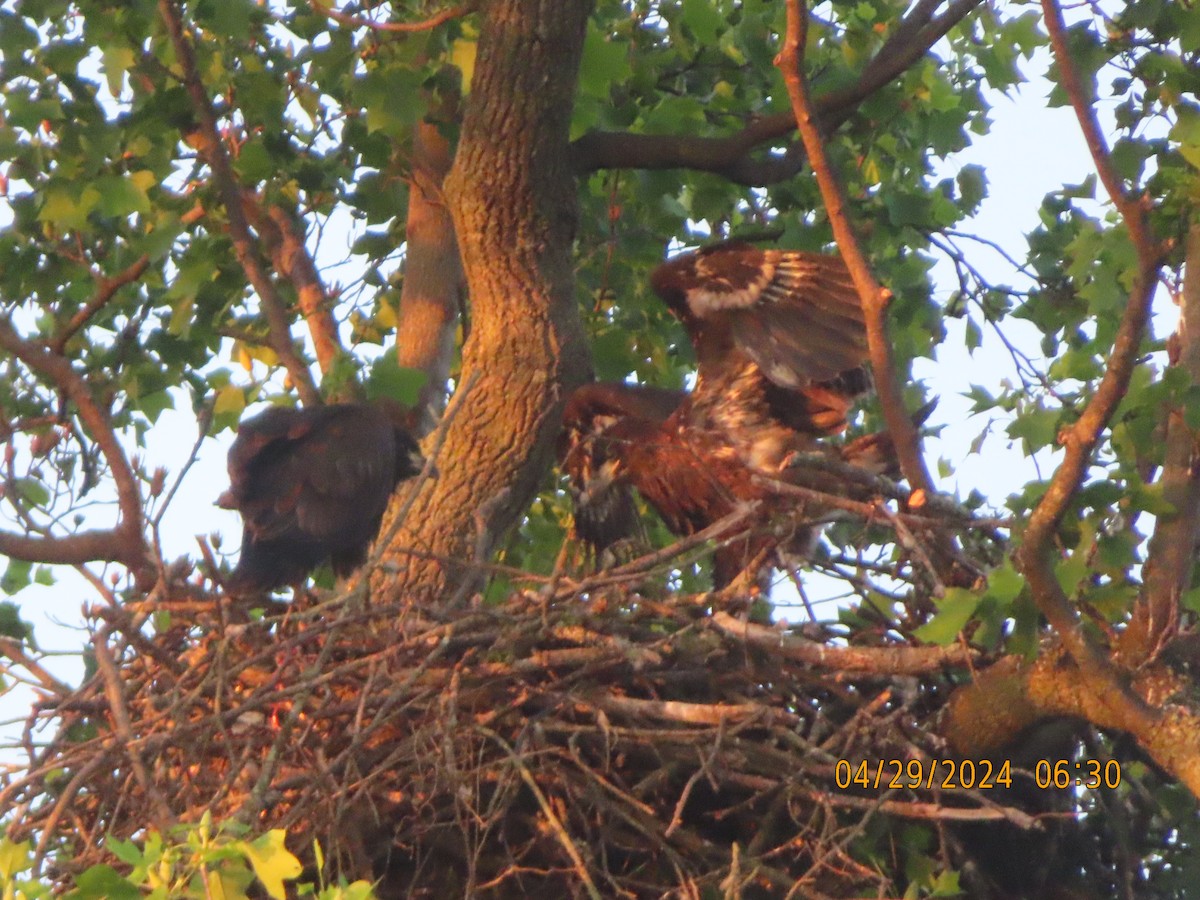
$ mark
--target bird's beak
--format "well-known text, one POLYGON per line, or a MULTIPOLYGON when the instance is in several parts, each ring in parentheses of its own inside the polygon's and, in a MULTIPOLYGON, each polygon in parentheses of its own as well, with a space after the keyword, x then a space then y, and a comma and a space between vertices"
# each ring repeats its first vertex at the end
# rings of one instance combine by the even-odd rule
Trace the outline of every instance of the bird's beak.
POLYGON ((232 510, 237 509, 237 502, 231 490, 226 490, 214 501, 214 505, 221 508, 232 510))

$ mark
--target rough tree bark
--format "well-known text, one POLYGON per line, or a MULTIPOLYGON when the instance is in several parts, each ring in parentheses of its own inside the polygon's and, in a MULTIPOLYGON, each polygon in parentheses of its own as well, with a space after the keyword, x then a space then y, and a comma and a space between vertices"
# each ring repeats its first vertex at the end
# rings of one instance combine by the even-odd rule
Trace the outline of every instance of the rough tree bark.
POLYGON ((406 253, 403 285, 400 298, 397 343, 399 365, 424 372, 428 377, 420 392, 414 413, 414 431, 423 436, 433 428, 444 407, 459 311, 466 294, 453 220, 442 187, 453 160, 453 149, 445 131, 459 120, 461 92, 445 88, 440 100, 430 97, 432 108, 416 127, 409 180, 409 203, 406 221, 406 253))
POLYGON ((420 483, 415 499, 400 492, 392 507, 408 511, 383 555, 384 562, 373 588, 391 599, 447 603, 470 594, 499 538, 525 509, 549 463, 566 393, 589 376, 589 352, 574 296, 571 248, 577 217, 576 187, 569 163, 568 132, 587 18, 592 5, 588 0, 492 0, 484 10, 473 83, 465 105, 462 135, 455 161, 445 184, 471 300, 472 333, 463 350, 462 379, 446 416, 436 457, 441 477, 420 483))

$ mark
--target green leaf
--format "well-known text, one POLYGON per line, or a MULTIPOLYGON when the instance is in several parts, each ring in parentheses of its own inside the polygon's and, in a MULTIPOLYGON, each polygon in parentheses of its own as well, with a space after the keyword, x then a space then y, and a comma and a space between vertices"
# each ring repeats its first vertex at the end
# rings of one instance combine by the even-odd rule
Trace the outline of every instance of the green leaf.
POLYGON ((1025 583, 1025 577, 1015 569, 1010 559, 1005 559, 1003 564, 989 573, 986 595, 1005 605, 1010 604, 1023 590, 1025 583))
POLYGON ((949 588, 942 599, 938 602, 938 612, 926 623, 914 630, 914 636, 925 642, 944 646, 954 642, 977 608, 981 599, 979 595, 961 588, 949 588))
POLYGON ((19 497, 26 502, 35 506, 44 506, 49 503, 51 497, 49 488, 38 479, 31 477, 20 477, 14 480, 13 484, 19 497))
POLYGON ((260 140, 250 140, 244 144, 234 166, 237 173, 244 179, 250 182, 259 182, 267 180, 278 171, 278 162, 273 159, 264 142, 260 140))
POLYGON ((1169 132, 1169 138, 1178 143, 1179 152, 1189 164, 1200 169, 1200 112, 1191 106, 1180 106, 1177 110, 1178 119, 1169 132))
POLYGON ((975 164, 970 164, 963 167, 956 177, 959 193, 964 207, 969 210, 975 210, 987 195, 987 180, 986 173, 983 167, 975 164))
POLYGON ((124 45, 110 45, 103 50, 101 64, 110 94, 114 97, 119 97, 124 86, 125 73, 135 65, 136 56, 132 48, 124 45))
POLYGON ((246 405, 244 393, 241 389, 233 385, 228 385, 219 391, 214 404, 214 413, 219 414, 233 412, 240 414, 246 405))
MULTIPOLYGON (((21 619, 18 606, 8 601, 0 602, 0 634, 23 641, 29 640, 32 636, 33 630, 30 624, 21 619)), ((16 560, 10 561, 10 568, 16 560)), ((26 562, 25 566, 32 565, 26 562)))
POLYGON ((86 226, 89 214, 96 208, 102 196, 96 188, 86 187, 78 194, 61 187, 55 187, 46 191, 38 216, 39 220, 59 227, 66 230, 76 230, 86 226))
POLYGON ((1008 425, 1007 432, 1012 438, 1024 440, 1027 452, 1031 454, 1045 447, 1053 445, 1057 442, 1061 412, 1056 409, 1047 409, 1036 406, 1020 412, 1017 419, 1008 425))
POLYGON ((109 839, 104 847, 119 860, 131 866, 138 866, 144 864, 144 857, 142 852, 133 842, 119 839, 109 839))
POLYGON ((0 879, 11 880, 18 874, 32 867, 32 841, 26 841, 17 844, 7 837, 2 837, 0 841, 0 879))
POLYGON ((283 881, 297 878, 302 872, 302 867, 298 859, 285 849, 286 832, 281 829, 275 829, 251 842, 237 841, 236 845, 246 854, 256 875, 263 884, 270 896, 276 900, 285 900, 286 894, 283 881))
POLYGON ((1085 547, 1073 551, 1063 559, 1058 560, 1055 564, 1055 575, 1063 592, 1070 596, 1074 595, 1081 582, 1090 575, 1090 564, 1085 547))
POLYGON ((389 137, 407 138, 425 106, 420 99, 420 90, 424 79, 421 73, 406 67, 397 66, 388 68, 372 69, 364 76, 356 89, 360 101, 366 110, 366 121, 369 132, 381 132, 389 137))
POLYGON ((106 176, 96 179, 94 185, 99 194, 98 209, 104 216, 119 217, 135 213, 147 213, 151 206, 147 191, 147 187, 154 182, 154 174, 146 172, 136 176, 106 176))
POLYGON ((138 900, 142 895, 140 889, 110 866, 101 864, 90 867, 76 878, 75 889, 66 896, 72 900, 84 900, 84 898, 96 898, 96 900, 138 900))
POLYGON ((385 354, 372 368, 365 389, 368 399, 383 397, 394 399, 409 407, 414 407, 419 399, 420 393, 429 377, 422 370, 400 367, 393 354, 385 354))
POLYGON ((163 411, 174 408, 173 398, 168 390, 162 390, 150 393, 139 398, 137 407, 151 423, 155 423, 163 411))
POLYGON ((728 25, 724 16, 716 9, 713 0, 683 0, 682 7, 682 20, 701 44, 713 44, 717 42, 718 36, 728 25))
POLYGON ((629 48, 627 44, 610 39, 590 24, 585 39, 580 70, 580 88, 585 94, 602 99, 607 98, 613 86, 623 84, 628 81, 632 74, 629 58, 629 48))
POLYGON ((0 590, 9 595, 15 594, 27 587, 32 583, 30 574, 32 566, 31 562, 10 558, 5 573, 0 579, 0 590))
POLYGON ((1200 613, 1200 587, 1194 587, 1183 593, 1180 598, 1180 603, 1183 608, 1194 613, 1200 613))

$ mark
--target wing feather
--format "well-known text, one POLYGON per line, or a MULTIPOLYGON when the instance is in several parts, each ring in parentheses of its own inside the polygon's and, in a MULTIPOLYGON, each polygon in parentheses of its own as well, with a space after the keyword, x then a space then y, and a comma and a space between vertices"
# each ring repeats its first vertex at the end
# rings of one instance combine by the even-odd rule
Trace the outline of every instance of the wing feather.
MULTIPOLYGON (((725 244, 676 257, 659 267, 652 276, 652 285, 694 334, 705 327, 728 329, 733 345, 757 364, 769 380, 782 387, 795 388, 830 380, 861 365, 868 359, 864 314, 849 273, 840 257, 785 250, 762 250, 742 244, 725 244)), ((716 346, 725 352, 722 342, 704 342, 704 348, 716 346)), ((700 358, 701 367, 717 362, 700 358)))

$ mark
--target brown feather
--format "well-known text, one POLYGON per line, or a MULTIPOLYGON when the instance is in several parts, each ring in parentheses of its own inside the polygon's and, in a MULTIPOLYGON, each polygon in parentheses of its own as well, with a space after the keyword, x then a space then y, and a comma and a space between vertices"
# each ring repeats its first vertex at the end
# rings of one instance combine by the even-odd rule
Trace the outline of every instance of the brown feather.
POLYGON ((244 522, 240 561, 225 582, 231 593, 263 592, 300 580, 323 561, 330 560, 338 576, 347 575, 364 560, 396 484, 420 472, 423 462, 417 443, 401 424, 406 413, 401 406, 386 401, 368 404, 338 404, 300 409, 273 407, 241 423, 227 459, 231 486, 219 499, 219 505, 238 510, 244 522))

